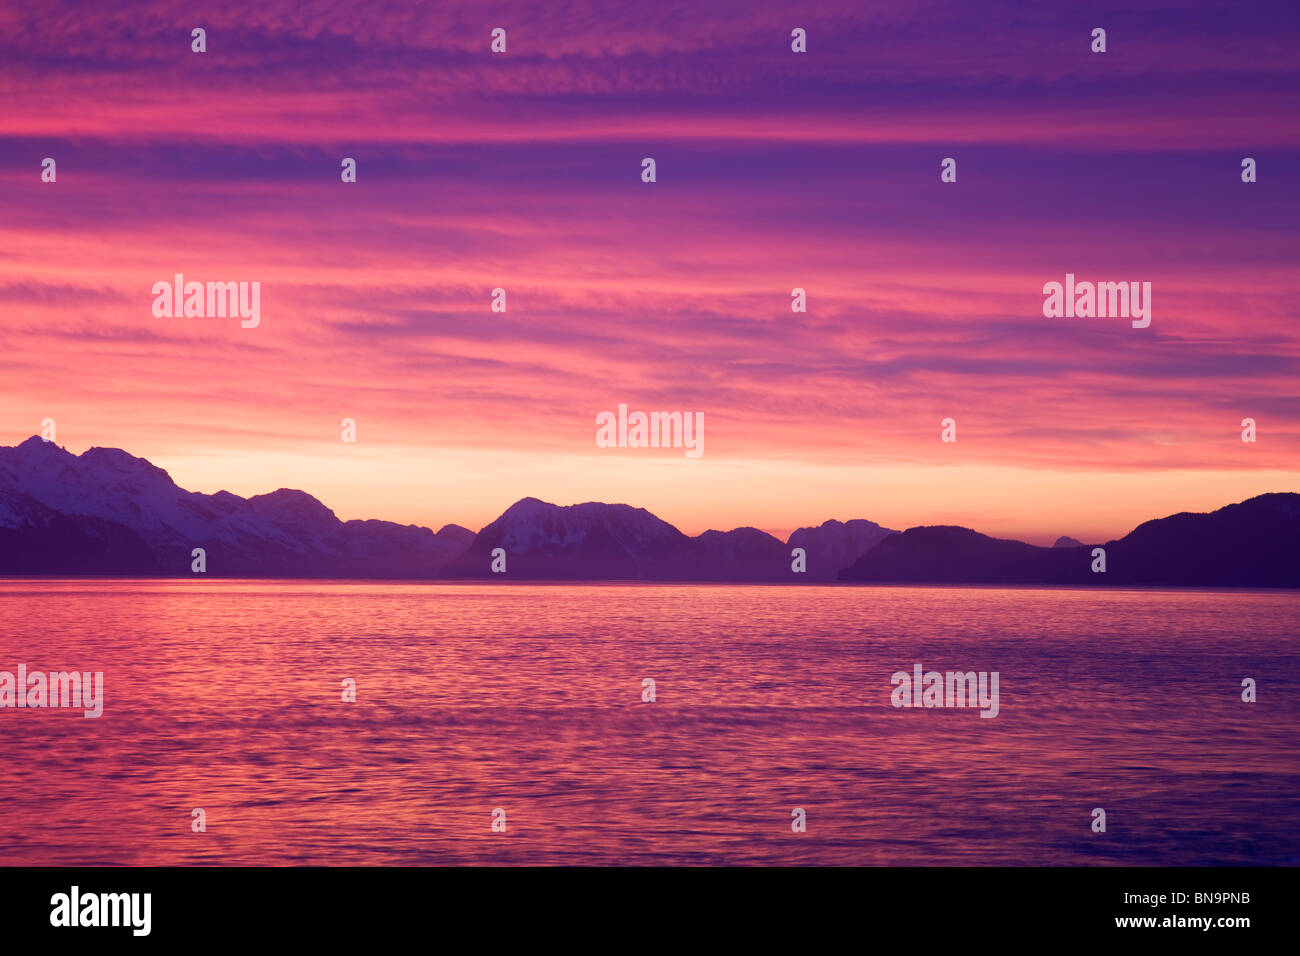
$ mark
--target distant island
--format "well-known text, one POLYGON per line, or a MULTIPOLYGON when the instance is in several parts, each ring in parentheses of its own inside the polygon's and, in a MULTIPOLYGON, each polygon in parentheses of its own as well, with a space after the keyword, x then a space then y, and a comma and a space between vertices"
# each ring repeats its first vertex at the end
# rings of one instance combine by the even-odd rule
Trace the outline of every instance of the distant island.
POLYGON ((203 550, 205 574, 215 577, 715 582, 1131 586, 1300 587, 1300 493, 1269 493, 1205 514, 1183 513, 1148 521, 1118 540, 1086 545, 1064 535, 1050 548, 990 537, 969 529, 949 526, 914 527, 901 533, 860 518, 798 529, 785 542, 754 527, 708 532, 692 537, 640 507, 592 502, 564 507, 525 497, 477 533, 451 523, 438 530, 377 520, 343 520, 306 492, 284 489, 246 499, 223 491, 210 495, 180 489, 163 469, 118 449, 92 448, 78 457, 35 436, 14 447, 0 447, 0 574, 193 577, 192 554, 203 550))

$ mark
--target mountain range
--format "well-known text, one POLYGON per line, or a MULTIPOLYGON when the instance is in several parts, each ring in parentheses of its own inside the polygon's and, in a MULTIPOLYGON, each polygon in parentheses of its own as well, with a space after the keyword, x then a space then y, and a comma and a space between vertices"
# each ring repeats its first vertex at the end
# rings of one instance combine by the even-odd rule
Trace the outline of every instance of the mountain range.
POLYGON ((203 548, 206 574, 225 577, 440 578, 498 578, 490 570, 493 549, 507 549, 507 578, 579 580, 790 581, 792 546, 803 545, 808 550, 806 580, 829 581, 867 547, 896 532, 867 521, 834 522, 796 531, 791 546, 755 528, 708 532, 692 538, 647 511, 620 504, 589 503, 563 507, 525 497, 478 533, 450 523, 438 531, 377 520, 343 520, 306 492, 284 489, 246 499, 222 490, 210 495, 181 489, 163 469, 118 449, 92 448, 78 456, 34 436, 15 447, 0 447, 0 574, 64 574, 191 575, 193 549, 203 548))
POLYGON ((224 491, 209 495, 180 489, 164 470, 118 449, 92 448, 78 457, 35 436, 13 448, 0 447, 0 574, 143 574, 164 576, 190 574, 193 548, 204 548, 208 574, 230 577, 428 577, 467 548, 475 534, 452 524, 437 531, 383 521, 340 521, 325 505, 304 492, 286 489, 245 499, 224 491))
POLYGON ((1062 536, 1051 549, 986 536, 964 527, 914 527, 900 533, 863 519, 799 528, 785 541, 750 527, 689 536, 642 508, 593 502, 564 507, 525 497, 477 533, 451 523, 438 530, 377 520, 343 520, 306 492, 284 489, 246 499, 221 490, 211 495, 180 489, 164 470, 118 449, 92 448, 78 456, 35 436, 14 447, 0 447, 0 574, 87 574, 191 577, 193 549, 203 548, 207 574, 217 577, 710 581, 723 582, 816 582, 1300 587, 1300 494, 1268 493, 1208 514, 1179 514, 1146 522, 1122 538, 1093 546, 1062 536), (492 572, 493 560, 504 551, 505 573, 492 572), (1105 573, 1097 571, 1096 547, 1104 548, 1105 573))
POLYGON ((1255 587, 1300 587, 1300 493, 1267 493, 1209 513, 1181 513, 1143 523, 1123 538, 1095 545, 1039 547, 1016 541, 992 538, 965 528, 949 526, 916 527, 883 540, 838 574, 839 580, 875 583, 928 583, 1255 587), (1105 572, 1093 570, 1098 546, 1104 551, 1105 572))

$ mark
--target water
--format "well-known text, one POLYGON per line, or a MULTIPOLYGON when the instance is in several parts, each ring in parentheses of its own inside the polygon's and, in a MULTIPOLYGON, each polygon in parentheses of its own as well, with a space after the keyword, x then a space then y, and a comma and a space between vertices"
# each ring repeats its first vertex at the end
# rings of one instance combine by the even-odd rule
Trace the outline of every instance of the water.
POLYGON ((0 669, 104 671, 104 716, 87 721, 78 710, 0 709, 0 864, 1092 864, 1300 864, 1300 653, 1296 647, 1300 595, 1286 593, 650 585, 424 585, 347 582, 54 580, 0 579, 0 669), (975 710, 893 709, 889 675, 919 662, 929 668, 1000 671, 1000 716, 982 720, 975 710), (1258 703, 1240 701, 1242 677, 1258 681, 1258 703), (1092 808, 1107 810, 1107 833, 1090 832, 1092 808), (792 808, 806 809, 807 833, 791 832, 792 808), (357 703, 342 702, 341 679, 357 680, 357 703), (191 832, 192 809, 205 809, 207 832, 191 832), (657 702, 641 702, 644 677, 656 680, 657 702), (506 810, 507 832, 490 831, 495 807, 506 810))

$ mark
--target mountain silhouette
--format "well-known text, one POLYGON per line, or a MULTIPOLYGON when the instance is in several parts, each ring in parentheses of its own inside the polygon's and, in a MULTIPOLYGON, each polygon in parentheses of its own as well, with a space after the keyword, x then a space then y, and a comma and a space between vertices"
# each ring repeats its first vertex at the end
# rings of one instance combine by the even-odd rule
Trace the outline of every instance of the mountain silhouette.
POLYGON ((917 527, 884 539, 838 575, 841 580, 876 583, 1033 584, 1108 586, 1300 587, 1300 493, 1269 493, 1207 513, 1182 513, 1147 521, 1122 538, 1098 546, 1040 548, 1020 542, 992 538, 964 528, 945 526, 917 527), (1104 549, 1105 572, 1094 572, 1094 547, 1104 549))
POLYGON ((764 531, 748 527, 725 531, 710 530, 692 538, 646 510, 625 505, 592 502, 560 507, 531 497, 518 501, 482 530, 464 554, 445 569, 445 576, 483 578, 572 580, 742 581, 800 583, 835 580, 835 574, 882 536, 893 533, 869 521, 827 522, 819 528, 799 528, 786 544, 764 531), (807 573, 793 572, 791 550, 800 545, 807 550, 807 573), (502 576, 491 572, 493 553, 499 548, 506 553, 506 572, 502 576))
POLYGON ((707 532, 692 538, 645 510, 622 504, 589 503, 564 507, 529 498, 521 499, 478 534, 452 523, 438 530, 377 520, 340 521, 322 502, 302 491, 283 489, 245 499, 224 491, 209 495, 180 489, 163 469, 118 449, 93 448, 77 456, 36 436, 15 447, 0 447, 0 574, 109 574, 191 576, 192 549, 203 548, 207 574, 218 577, 501 578, 490 571, 492 550, 504 547, 508 556, 506 579, 826 582, 878 537, 892 533, 869 521, 827 522, 817 529, 800 529, 790 538, 806 548, 808 574, 792 572, 791 546, 755 528, 707 532))
POLYGON ((193 549, 204 549, 207 574, 215 577, 466 578, 501 580, 614 580, 811 583, 820 582, 990 584, 1300 587, 1300 494, 1269 493, 1204 514, 1182 513, 1145 522, 1124 537, 1095 547, 1063 537, 1050 548, 990 537, 960 526, 922 526, 899 533, 862 519, 797 529, 786 542, 750 527, 689 536, 642 508, 595 502, 562 506, 524 497, 478 533, 451 523, 438 530, 374 519, 342 521, 320 501, 303 491, 284 489, 246 499, 222 490, 212 495, 182 490, 163 469, 119 449, 93 448, 78 456, 35 436, 14 447, 0 447, 0 574, 72 574, 190 576, 193 549), (1104 548, 1105 573, 1097 573, 1094 547, 1104 548), (494 555, 504 551, 506 572, 493 572, 494 555))
POLYGON ((856 519, 846 522, 828 520, 818 527, 797 529, 790 537, 788 542, 791 547, 804 547, 807 557, 807 575, 814 580, 835 580, 839 571, 848 566, 880 541, 896 532, 864 519, 856 519))

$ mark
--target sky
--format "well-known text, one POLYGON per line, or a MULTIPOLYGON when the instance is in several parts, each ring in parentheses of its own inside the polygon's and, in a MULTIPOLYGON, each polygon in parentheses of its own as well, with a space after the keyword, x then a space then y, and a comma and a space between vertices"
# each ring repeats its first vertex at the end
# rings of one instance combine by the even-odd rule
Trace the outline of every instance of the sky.
POLYGON ((952 523, 1038 543, 1116 538, 1148 518, 1300 488, 1300 229, 1300 18, 1287 3, 916 3, 283 3, 5 4, 0 20, 0 444, 17 444, 53 417, 63 447, 117 446, 158 464, 190 490, 251 495, 289 486, 309 491, 342 517, 481 528, 517 499, 622 501, 646 508, 689 533, 751 525, 778 534, 829 519, 867 518, 893 528, 952 523), (596 447, 596 415, 624 403, 634 410, 703 412, 705 451, 596 447), (155 317, 153 285, 178 273, 193 281, 259 281, 262 313, 256 329, 222 317, 155 317), (1116 318, 1045 318, 1043 285, 1077 279, 1152 283, 1150 328, 1116 318), (1242 158, 1256 159, 1258 182, 1241 182, 1242 158), (341 182, 342 158, 356 158, 357 182, 341 182), (940 182, 943 158, 956 159, 957 182, 940 182), (191 52, 192 28, 206 29, 206 53, 191 52), (791 312, 793 288, 806 289, 807 313, 791 312), (793 28, 807 30, 807 53, 791 51, 793 28), (490 52, 495 27, 506 29, 507 52, 490 52), (956 420, 956 442, 941 442, 941 419, 956 420), (1257 420, 1257 442, 1241 441, 1244 417, 1257 420), (41 182, 43 158, 56 159, 56 182, 41 182), (1095 27, 1106 29, 1106 53, 1090 51, 1095 27), (356 420, 356 443, 341 441, 342 419, 356 420), (656 159, 656 182, 641 181, 643 158, 656 159), (491 311, 494 288, 506 289, 506 312, 491 311))

